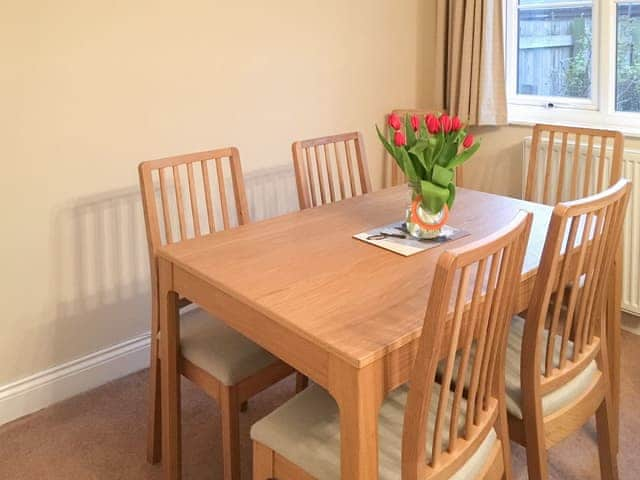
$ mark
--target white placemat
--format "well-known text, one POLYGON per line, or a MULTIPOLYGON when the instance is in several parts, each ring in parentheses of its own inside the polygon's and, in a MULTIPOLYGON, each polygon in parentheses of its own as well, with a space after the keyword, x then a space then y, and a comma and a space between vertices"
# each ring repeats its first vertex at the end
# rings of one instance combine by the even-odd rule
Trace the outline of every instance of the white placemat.
POLYGON ((410 256, 438 246, 444 243, 464 237, 470 234, 467 231, 446 225, 442 229, 441 235, 433 239, 416 239, 410 236, 406 230, 403 221, 399 221, 380 227, 356 234, 352 237, 362 241, 404 256, 410 256), (392 234, 398 236, 389 236, 383 239, 373 239, 372 237, 383 233, 392 234))

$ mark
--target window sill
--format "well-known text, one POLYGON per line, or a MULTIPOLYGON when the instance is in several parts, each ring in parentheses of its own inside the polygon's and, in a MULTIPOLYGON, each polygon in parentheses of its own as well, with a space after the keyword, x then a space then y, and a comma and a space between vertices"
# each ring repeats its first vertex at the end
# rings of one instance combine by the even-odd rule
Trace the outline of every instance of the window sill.
POLYGON ((640 113, 617 113, 608 115, 598 111, 564 107, 544 108, 546 107, 510 103, 508 107, 508 120, 510 125, 531 126, 537 123, 543 123, 559 125, 568 125, 580 127, 614 130, 620 131, 627 137, 640 138, 640 113))

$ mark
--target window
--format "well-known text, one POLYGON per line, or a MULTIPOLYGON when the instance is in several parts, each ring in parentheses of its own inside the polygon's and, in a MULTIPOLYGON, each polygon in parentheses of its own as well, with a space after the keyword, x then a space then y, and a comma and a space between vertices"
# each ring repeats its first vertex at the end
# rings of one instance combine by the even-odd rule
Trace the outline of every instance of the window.
POLYGON ((510 122, 540 122, 586 124, 600 127, 619 128, 628 133, 640 134, 640 0, 506 0, 507 81, 510 122))
POLYGON ((616 94, 615 105, 617 111, 626 112, 640 112, 640 3, 618 3, 616 13, 617 48, 616 59, 616 84, 615 88, 616 94))

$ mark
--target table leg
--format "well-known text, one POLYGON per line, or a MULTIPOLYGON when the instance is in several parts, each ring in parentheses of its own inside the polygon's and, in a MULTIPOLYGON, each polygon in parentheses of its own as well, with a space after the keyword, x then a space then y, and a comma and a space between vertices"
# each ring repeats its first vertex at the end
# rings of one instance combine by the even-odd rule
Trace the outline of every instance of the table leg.
POLYGON ((620 397, 620 380, 621 332, 622 279, 622 265, 621 250, 620 248, 613 265, 607 303, 607 336, 609 357, 611 384, 612 413, 611 417, 612 429, 612 437, 613 449, 617 454, 619 441, 620 397))
POLYGON ((178 370, 179 328, 178 295, 173 290, 173 271, 172 264, 160 257, 159 261, 159 312, 160 334, 162 414, 162 459, 163 479, 168 480, 179 480, 181 475, 180 424, 180 379, 178 370))
POLYGON ((380 406, 384 397, 384 385, 381 366, 382 362, 375 362, 363 368, 357 368, 340 360, 331 360, 330 367, 329 389, 339 405, 341 429, 341 479, 346 480, 378 480, 378 415, 380 406))

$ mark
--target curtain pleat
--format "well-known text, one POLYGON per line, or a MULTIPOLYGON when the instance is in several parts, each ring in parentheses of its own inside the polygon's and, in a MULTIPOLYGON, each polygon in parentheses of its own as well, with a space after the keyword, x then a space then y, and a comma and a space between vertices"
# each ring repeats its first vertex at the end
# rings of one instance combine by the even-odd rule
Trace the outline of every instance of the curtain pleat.
POLYGON ((502 125, 507 123, 507 116, 504 59, 504 45, 502 7, 502 0, 436 0, 436 35, 435 76, 436 100, 449 114, 458 115, 472 125, 502 125))

